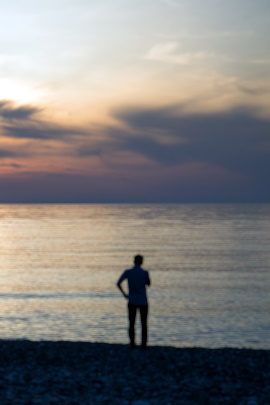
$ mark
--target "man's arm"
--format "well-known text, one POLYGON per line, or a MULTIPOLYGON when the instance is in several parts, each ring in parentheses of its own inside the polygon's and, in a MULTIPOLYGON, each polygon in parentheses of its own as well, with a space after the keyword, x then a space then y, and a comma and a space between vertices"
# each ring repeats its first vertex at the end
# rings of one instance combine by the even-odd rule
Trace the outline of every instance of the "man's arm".
POLYGON ((129 297, 125 292, 122 287, 121 284, 124 280, 126 277, 125 278, 125 273, 123 273, 123 274, 119 279, 116 285, 117 285, 117 286, 125 298, 128 299, 129 297))

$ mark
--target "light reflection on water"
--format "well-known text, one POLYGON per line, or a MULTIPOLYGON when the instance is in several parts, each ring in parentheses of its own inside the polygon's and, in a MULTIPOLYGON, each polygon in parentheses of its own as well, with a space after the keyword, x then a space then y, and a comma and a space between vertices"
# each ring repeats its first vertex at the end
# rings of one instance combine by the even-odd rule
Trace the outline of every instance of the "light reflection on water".
POLYGON ((105 341, 127 343, 126 304, 114 284, 123 270, 131 266, 133 256, 138 253, 145 255, 145 267, 151 272, 152 286, 149 291, 150 305, 149 327, 150 331, 150 344, 215 347, 226 346, 270 348, 269 318, 270 288, 269 266, 270 262, 270 205, 0 205, 1 270, 0 275, 0 338, 25 338, 32 339, 105 341))

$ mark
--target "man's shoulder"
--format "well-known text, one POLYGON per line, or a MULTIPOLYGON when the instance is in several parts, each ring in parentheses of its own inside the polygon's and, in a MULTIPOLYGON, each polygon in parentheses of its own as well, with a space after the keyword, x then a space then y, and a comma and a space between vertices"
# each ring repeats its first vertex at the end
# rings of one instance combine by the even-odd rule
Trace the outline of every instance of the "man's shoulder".
POLYGON ((124 270, 120 277, 120 280, 123 280, 127 278, 128 276, 128 270, 124 270))
POLYGON ((131 268, 124 271, 125 276, 128 277, 129 275, 132 276, 134 274, 135 275, 139 273, 140 274, 144 274, 146 276, 148 275, 148 271, 140 267, 139 268, 135 266, 131 268))
POLYGON ((132 268, 128 269, 127 269, 123 272, 125 273, 129 273, 134 269, 132 268))
POLYGON ((143 272, 148 274, 148 270, 146 270, 142 268, 140 268, 141 272, 142 270, 143 272))
POLYGON ((122 275, 126 277, 128 277, 129 273, 130 275, 133 269, 131 268, 132 269, 128 269, 124 270, 123 274, 122 275))
POLYGON ((148 271, 141 267, 135 266, 134 267, 126 271, 134 271, 139 272, 137 271, 141 272, 139 271, 143 272, 148 273, 148 271))

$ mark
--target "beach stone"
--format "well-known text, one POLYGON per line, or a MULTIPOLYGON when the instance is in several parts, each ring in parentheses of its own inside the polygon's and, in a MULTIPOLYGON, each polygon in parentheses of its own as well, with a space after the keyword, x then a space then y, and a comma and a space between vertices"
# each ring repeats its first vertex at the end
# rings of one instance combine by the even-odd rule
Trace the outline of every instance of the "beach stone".
POLYGON ((270 371, 270 350, 232 349, 228 348, 216 349, 161 347, 149 347, 146 355, 139 351, 135 355, 126 345, 83 342, 50 342, 8 341, 0 341, 0 405, 64 404, 69 405, 170 405, 269 405, 270 391, 269 383, 270 371))
POLYGON ((253 396, 254 397, 249 397, 247 400, 246 404, 249 405, 258 405, 258 402, 257 397, 253 396))

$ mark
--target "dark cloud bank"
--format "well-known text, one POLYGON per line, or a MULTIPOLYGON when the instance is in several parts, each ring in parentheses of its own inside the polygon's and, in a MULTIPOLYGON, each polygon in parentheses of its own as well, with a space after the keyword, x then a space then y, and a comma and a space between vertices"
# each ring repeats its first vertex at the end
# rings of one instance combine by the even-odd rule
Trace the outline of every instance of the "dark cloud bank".
POLYGON ((70 136, 74 136, 80 134, 80 130, 65 127, 49 122, 40 119, 37 114, 41 112, 41 109, 34 106, 22 106, 16 107, 12 102, 6 101, 0 101, 0 118, 2 118, 2 129, 6 137, 18 139, 41 140, 68 140, 70 136))
MULTIPOLYGON (((137 152, 157 162, 165 167, 172 166, 179 166, 194 162, 206 164, 229 172, 234 177, 243 179, 236 188, 232 185, 225 185, 222 193, 222 185, 203 190, 199 183, 194 185, 192 193, 188 185, 177 194, 177 201, 187 201, 191 200, 195 202, 206 201, 223 202, 270 202, 269 182, 270 170, 270 121, 256 116, 252 111, 245 109, 240 109, 218 114, 197 114, 187 115, 177 112, 176 107, 144 110, 140 109, 129 109, 116 112, 115 116, 127 125, 130 130, 128 136, 118 135, 119 147, 137 152), (170 139, 166 144, 166 137, 170 139)), ((177 178, 175 183, 177 187, 177 178)))
POLYGON ((240 110, 222 114, 208 115, 191 115, 187 116, 181 115, 175 116, 174 109, 144 110, 132 110, 118 113, 117 117, 126 123, 132 129, 132 133, 120 140, 120 146, 136 151, 165 165, 173 165, 196 161, 213 164, 240 174, 246 175, 258 180, 261 175, 264 180, 270 173, 270 122, 253 116, 247 111, 240 110), (160 139, 149 135, 149 133, 155 134, 155 131, 164 133, 164 138, 169 135, 171 140, 168 144, 164 144, 160 139))
MULTIPOLYGON (((155 109, 124 109, 114 112, 114 117, 127 127, 125 131, 116 127, 112 128, 103 127, 101 131, 106 137, 94 142, 86 129, 80 133, 80 143, 75 139, 78 131, 68 128, 58 127, 52 124, 40 122, 35 116, 40 110, 30 106, 16 108, 6 103, 0 103, 0 114, 2 118, 6 135, 12 138, 36 139, 41 142, 51 139, 73 142, 74 155, 82 159, 90 158, 94 155, 101 157, 106 165, 106 159, 121 151, 134 152, 149 159, 157 169, 155 174, 147 167, 126 167, 121 165, 105 175, 96 177, 63 174, 29 173, 25 176, 0 179, 1 202, 211 202, 263 202, 270 203, 269 179, 270 171, 270 121, 257 116, 250 110, 242 109, 216 114, 195 114, 189 115, 179 112, 176 107, 155 109), (184 172, 188 164, 200 167, 208 166, 214 181, 208 181, 207 176, 199 172, 190 181, 184 172), (219 175, 222 171, 228 173, 229 180, 225 182, 219 175)), ((5 150, 0 150, 0 159, 7 156, 9 152, 5 150)))

